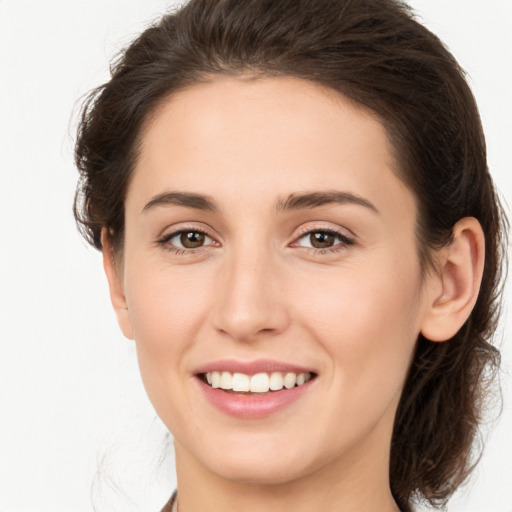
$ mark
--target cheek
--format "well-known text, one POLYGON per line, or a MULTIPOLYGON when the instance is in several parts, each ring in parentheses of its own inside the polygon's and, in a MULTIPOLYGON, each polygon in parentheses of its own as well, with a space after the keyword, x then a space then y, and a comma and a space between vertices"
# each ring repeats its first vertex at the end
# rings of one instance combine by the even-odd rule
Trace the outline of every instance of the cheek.
POLYGON ((302 320, 304 327, 312 332, 329 354, 333 368, 333 378, 344 381, 339 383, 343 389, 350 387, 355 398, 361 389, 361 395, 372 390, 377 393, 401 389, 419 331, 421 308, 420 294, 421 276, 414 257, 399 267, 391 264, 393 260, 383 258, 360 267, 345 268, 335 279, 331 276, 317 282, 304 284, 304 292, 308 298, 298 315, 302 320))
POLYGON ((208 309, 205 304, 209 294, 201 287, 201 279, 179 271, 170 272, 168 268, 156 265, 140 265, 127 281, 126 296, 136 345, 138 361, 143 382, 151 402, 163 419, 169 416, 176 407, 178 402, 186 397, 178 393, 169 393, 169 389, 177 389, 188 375, 186 370, 187 358, 190 349, 194 344, 198 330, 204 324, 208 309))
POLYGON ((202 313, 205 309, 204 304, 208 295, 201 286, 203 281, 200 276, 191 276, 184 271, 170 271, 164 267, 158 269, 148 264, 146 269, 139 265, 137 271, 128 282, 126 293, 129 310, 136 341, 147 350, 158 352, 164 352, 170 350, 176 350, 187 340, 194 331, 195 327, 204 320, 202 313))
POLYGON ((405 272, 409 280, 365 266, 365 270, 360 272, 355 268, 340 274, 337 278, 304 286, 304 293, 309 290, 308 299, 298 316, 302 318, 302 327, 308 330, 327 355, 324 372, 325 384, 325 399, 312 414, 318 415, 324 428, 324 436, 332 442, 318 447, 329 457, 335 443, 341 451, 373 431, 377 432, 376 425, 386 425, 390 430, 413 353, 419 329, 418 322, 420 307, 418 296, 420 281, 415 279, 416 271, 405 272))

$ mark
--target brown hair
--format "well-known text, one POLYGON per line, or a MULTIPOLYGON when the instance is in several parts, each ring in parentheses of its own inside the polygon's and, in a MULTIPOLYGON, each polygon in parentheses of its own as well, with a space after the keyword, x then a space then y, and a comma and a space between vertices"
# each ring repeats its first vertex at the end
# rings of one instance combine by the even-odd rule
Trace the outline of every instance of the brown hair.
POLYGON ((106 226, 116 251, 122 251, 124 223, 124 201, 144 124, 159 105, 177 91, 220 74, 251 76, 292 76, 330 87, 376 114, 386 128, 396 154, 398 175, 411 189, 418 199, 417 234, 423 268, 430 266, 432 251, 450 242, 454 223, 468 215, 479 219, 485 234, 486 259, 482 284, 476 306, 461 330, 447 343, 433 343, 420 336, 396 416, 391 449, 390 485, 395 499, 405 511, 413 501, 423 499, 440 507, 468 476, 479 456, 474 447, 488 387, 499 366, 499 351, 489 343, 497 322, 506 223, 486 163, 486 147, 476 104, 459 65, 435 35, 415 21, 411 8, 396 0, 193 0, 175 12, 167 15, 140 35, 122 54, 112 68, 111 80, 91 93, 83 108, 76 147, 76 162, 81 174, 74 210, 79 228, 90 243, 101 250, 100 231, 106 226))

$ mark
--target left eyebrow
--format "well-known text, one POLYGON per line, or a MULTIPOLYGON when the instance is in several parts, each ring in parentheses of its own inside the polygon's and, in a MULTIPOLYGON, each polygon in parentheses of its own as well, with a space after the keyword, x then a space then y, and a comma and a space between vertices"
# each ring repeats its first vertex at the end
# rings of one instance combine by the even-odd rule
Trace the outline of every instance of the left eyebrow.
POLYGON ((349 192, 337 191, 319 191, 315 192, 308 192, 297 194, 292 194, 285 199, 277 202, 276 207, 278 212, 293 210, 314 208, 331 204, 352 204, 362 206, 367 208, 378 214, 378 209, 368 200, 358 195, 349 192))

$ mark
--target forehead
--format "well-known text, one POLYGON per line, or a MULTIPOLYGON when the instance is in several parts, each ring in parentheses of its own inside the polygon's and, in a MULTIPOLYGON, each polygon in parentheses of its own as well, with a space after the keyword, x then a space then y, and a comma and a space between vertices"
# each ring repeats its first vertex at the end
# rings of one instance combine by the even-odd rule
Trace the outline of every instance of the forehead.
POLYGON ((307 81, 293 78, 278 78, 249 80, 223 77, 180 91, 165 101, 149 120, 141 138, 140 153, 126 202, 141 201, 169 189, 190 191, 216 196, 220 201, 243 197, 246 202, 272 200, 277 197, 303 190, 343 188, 360 195, 372 196, 380 201, 406 202, 409 209, 414 202, 412 196, 395 174, 396 162, 384 127, 375 117, 338 93, 307 81))

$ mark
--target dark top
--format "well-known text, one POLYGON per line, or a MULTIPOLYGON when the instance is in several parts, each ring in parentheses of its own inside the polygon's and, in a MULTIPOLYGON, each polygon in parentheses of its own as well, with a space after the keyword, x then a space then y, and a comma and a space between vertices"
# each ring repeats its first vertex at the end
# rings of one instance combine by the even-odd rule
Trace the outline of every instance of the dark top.
POLYGON ((175 490, 172 495, 170 499, 165 505, 161 511, 162 512, 172 512, 173 510, 174 504, 176 500, 177 496, 177 490, 175 490))

